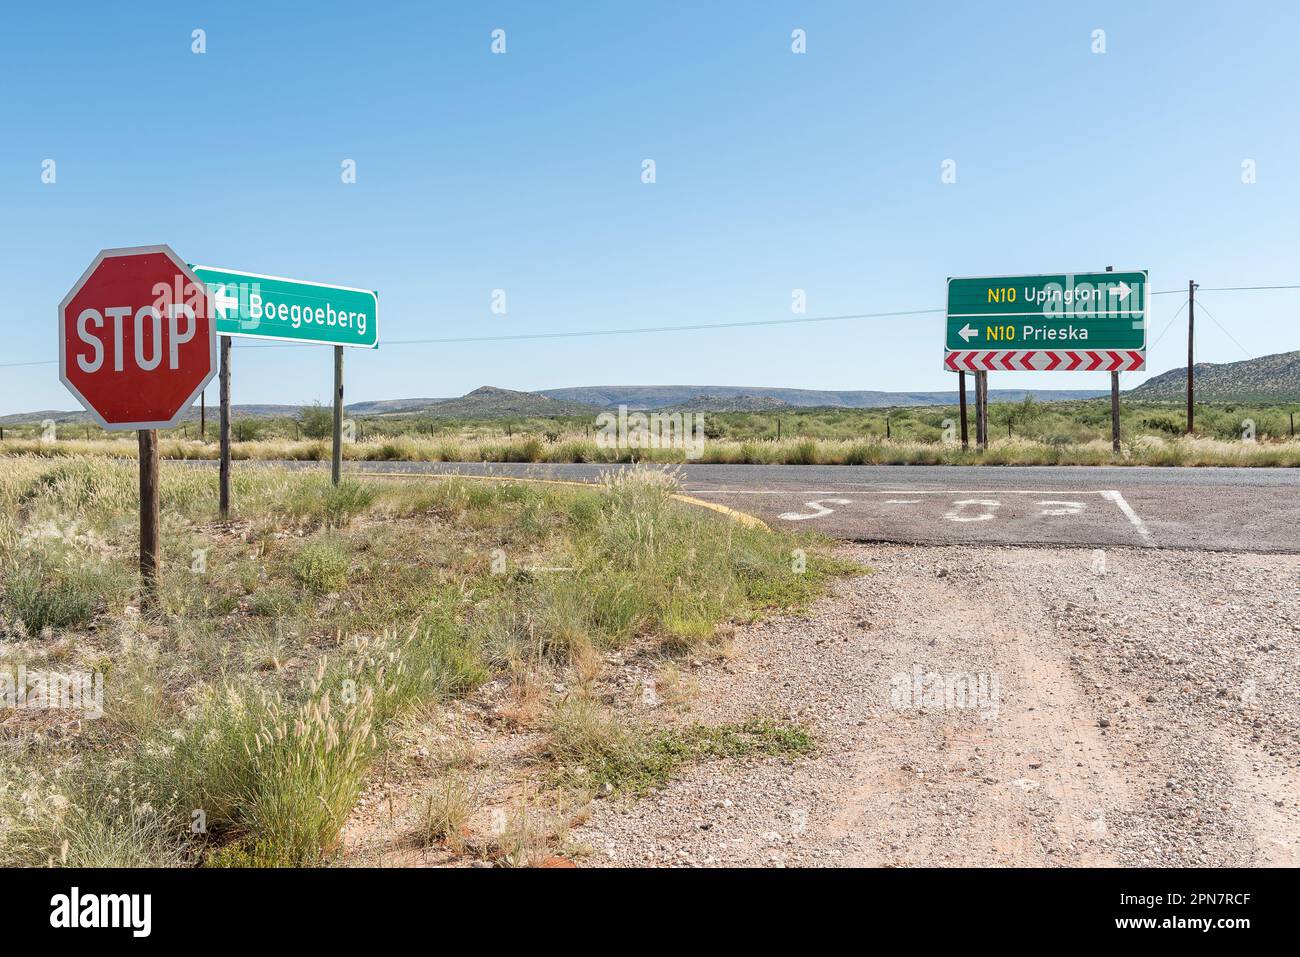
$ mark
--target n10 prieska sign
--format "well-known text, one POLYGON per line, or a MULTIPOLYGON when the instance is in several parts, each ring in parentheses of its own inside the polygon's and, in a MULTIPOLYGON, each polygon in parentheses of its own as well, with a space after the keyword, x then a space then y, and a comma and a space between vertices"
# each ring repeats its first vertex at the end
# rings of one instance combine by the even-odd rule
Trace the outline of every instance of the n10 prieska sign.
POLYGON ((1121 272, 1070 273, 1004 277, 950 278, 948 284, 944 365, 952 371, 1000 369, 1047 371, 1123 371, 1144 367, 1148 310, 1148 276, 1146 270, 1121 272))
POLYGON ((218 334, 287 340, 301 343, 374 348, 378 346, 378 295, 372 291, 204 266, 192 266, 193 273, 206 285, 211 296, 218 334))

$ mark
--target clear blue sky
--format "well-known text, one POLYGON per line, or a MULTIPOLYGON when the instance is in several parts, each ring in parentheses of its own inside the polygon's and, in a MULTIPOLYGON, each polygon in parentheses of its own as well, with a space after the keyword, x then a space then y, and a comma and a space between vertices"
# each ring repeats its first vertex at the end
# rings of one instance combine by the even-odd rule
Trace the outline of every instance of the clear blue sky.
MULTIPOLYGON (((0 276, 6 301, 0 364, 56 358, 55 306, 99 248, 165 242, 191 261, 379 290, 382 341, 790 318, 791 289, 807 289, 809 316, 942 307, 945 276, 1149 267, 1154 289, 1300 282, 1299 10, 1294 3, 918 3, 782 2, 287 4, 213 2, 11 4, 0 39, 0 276), (792 29, 807 30, 807 55, 791 54, 792 29), (492 29, 506 30, 507 54, 490 53, 492 29), (494 288, 507 290, 508 314, 490 311, 494 288), (642 159, 656 160, 657 184, 641 183, 642 159), (341 183, 342 160, 356 160, 358 183, 341 183), (207 53, 191 53, 193 29, 207 30, 207 53), (42 160, 57 161, 57 183, 41 183, 42 160), (957 183, 940 182, 941 162, 957 161, 957 183), (1241 183, 1242 160, 1257 163, 1257 183, 1241 183), (1096 28, 1106 30, 1106 54, 1090 52, 1096 28)), ((891 390, 953 388, 955 377, 942 370, 941 316, 547 341, 385 347, 348 351, 348 399, 456 395, 485 383, 524 390, 587 384, 696 383, 891 390)), ((1298 292, 1202 294, 1197 359, 1220 361, 1300 348, 1298 292)), ((235 348, 234 401, 298 403, 328 396, 332 364, 324 347, 241 349, 235 348)), ((76 406, 51 365, 0 368, 0 413, 76 406)), ((1105 374, 1003 373, 990 379, 996 387, 1105 388, 1105 374)), ((1185 313, 1150 352, 1152 372, 1184 364, 1185 313)), ((1154 299, 1152 340, 1184 298, 1154 299)))

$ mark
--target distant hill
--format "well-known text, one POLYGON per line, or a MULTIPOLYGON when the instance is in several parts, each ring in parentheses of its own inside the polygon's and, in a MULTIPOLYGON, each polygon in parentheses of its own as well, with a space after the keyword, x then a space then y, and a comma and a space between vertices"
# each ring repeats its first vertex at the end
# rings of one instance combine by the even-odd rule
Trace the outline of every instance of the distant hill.
POLYGON ((777 398, 769 396, 741 395, 730 397, 707 395, 699 395, 673 406, 664 407, 665 411, 708 412, 752 412, 767 411, 791 408, 790 404, 777 398))
MULTIPOLYGON (((931 392, 832 391, 760 387, 686 386, 599 386, 566 388, 527 392, 484 386, 458 398, 422 398, 371 400, 346 404, 346 413, 352 416, 428 416, 436 418, 481 418, 586 416, 623 405, 633 410, 678 410, 703 412, 772 411, 787 408, 865 408, 948 405, 957 403, 956 391, 931 392)), ((991 390, 990 402, 1020 402, 1029 394, 1039 401, 1061 401, 1093 398, 1110 394, 1103 390, 991 390)), ((85 411, 48 410, 0 416, 0 425, 31 423, 53 418, 59 424, 89 424, 92 420, 85 411)), ((301 404, 235 404, 232 409, 233 417, 294 417, 301 411, 301 404)), ((209 394, 208 424, 217 422, 218 411, 214 396, 209 394)), ((197 423, 200 413, 197 404, 185 413, 184 421, 197 423)), ((1146 384, 1183 374, 1177 369, 1146 384)), ((1300 353, 1290 353, 1293 361, 1300 353)))
MULTIPOLYGON (((810 407, 876 408, 894 406, 923 406, 956 404, 957 391, 936 392, 832 391, 760 387, 686 386, 594 386, 542 390, 540 394, 558 399, 588 403, 608 408, 622 404, 632 409, 655 409, 684 406, 693 402, 744 397, 748 400, 759 398, 775 399, 789 406, 810 407)), ((1008 390, 990 389, 990 402, 1020 402, 1029 394, 1039 401, 1079 400, 1109 395, 1105 390, 1008 390)))
MULTIPOLYGON (((600 410, 596 406, 578 401, 557 399, 537 393, 515 391, 484 385, 460 398, 437 401, 419 410, 419 414, 440 418, 480 418, 547 417, 585 415, 596 415, 600 410)), ((358 411, 355 407, 350 409, 354 413, 358 411)))
MULTIPOLYGON (((1206 401, 1220 401, 1291 402, 1300 401, 1300 350, 1229 363, 1195 363, 1194 380, 1196 399, 1206 401)), ((1154 377, 1124 394, 1134 399, 1157 401, 1186 399, 1186 366, 1154 377)))
MULTIPOLYGON (((0 425, 11 425, 37 423, 52 419, 58 424, 93 424, 93 418, 84 410, 45 410, 0 416, 0 425)), ((301 405, 237 404, 232 406, 232 416, 236 418, 251 417, 287 417, 296 415, 301 409, 301 405)), ((208 426, 213 428, 219 417, 219 408, 214 400, 206 406, 208 426)), ((183 421, 197 423, 200 418, 200 408, 197 403, 184 413, 183 421)))
POLYGON ((349 414, 370 416, 401 415, 424 412, 435 405, 454 400, 447 398, 411 398, 407 399, 373 400, 347 404, 346 408, 349 414))
MULTIPOLYGON (((580 402, 556 399, 536 393, 515 391, 484 385, 462 397, 446 399, 426 398, 369 401, 346 404, 346 413, 351 416, 388 416, 421 415, 439 418, 474 418, 547 417, 595 415, 602 411, 598 407, 580 402)), ((14 414, 0 417, 0 425, 31 423, 52 419, 59 424, 87 424, 93 421, 85 411, 47 411, 14 414)), ((232 407, 232 418, 296 417, 302 409, 303 405, 282 405, 236 404, 232 407)), ((209 427, 214 427, 219 418, 216 403, 210 403, 207 410, 209 427)), ((197 422, 200 416, 197 405, 186 412, 184 422, 197 422)))

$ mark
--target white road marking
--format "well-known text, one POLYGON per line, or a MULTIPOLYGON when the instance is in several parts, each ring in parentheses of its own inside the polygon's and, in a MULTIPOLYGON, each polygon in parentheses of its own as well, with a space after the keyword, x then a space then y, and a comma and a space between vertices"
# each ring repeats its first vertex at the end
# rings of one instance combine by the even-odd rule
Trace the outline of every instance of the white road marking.
MULTIPOLYGON (((867 489, 863 488, 850 494, 881 495, 1037 495, 1050 494, 1078 496, 1098 495, 1114 503, 1143 539, 1150 539, 1153 533, 1118 490, 1079 489, 1075 490, 1042 489, 994 490, 979 489, 959 490, 947 489, 925 490, 905 488, 885 489, 867 489)), ((824 490, 774 489, 722 489, 688 489, 692 495, 771 495, 794 496, 835 494, 824 490)), ((1000 507, 1000 503, 991 499, 967 499, 954 501, 955 508, 944 515, 945 519, 957 522, 985 521, 993 518, 993 514, 965 515, 960 509, 967 505, 981 504, 988 508, 1000 507)), ((779 515, 781 519, 795 521, 822 517, 834 511, 816 503, 827 502, 839 505, 851 504, 851 500, 825 498, 806 502, 808 506, 817 509, 812 515, 790 512, 779 515)), ((1054 499, 1040 501, 1039 505, 1049 506, 1040 515, 1067 515, 1078 514, 1086 507, 1083 503, 1054 499)), ((915 499, 888 499, 884 504, 899 505, 920 503, 915 499)), ((860 483, 843 483, 850 487, 860 483)))
POLYGON ((787 512, 779 515, 779 519, 791 521, 807 520, 822 517, 833 513, 834 509, 827 508, 821 503, 826 502, 839 505, 851 504, 850 500, 838 498, 827 498, 804 502, 806 506, 815 510, 812 514, 805 514, 794 512, 787 512))
POLYGON ((1040 506, 1046 506, 1039 514, 1045 516, 1052 516, 1075 515, 1081 513, 1085 507, 1084 503, 1058 500, 1045 500, 1036 503, 1040 506))
POLYGON ((970 522, 990 520, 994 517, 994 512, 999 508, 1001 503, 997 500, 979 499, 964 499, 953 502, 955 507, 943 515, 946 520, 957 522, 970 522), (969 505, 977 505, 985 507, 988 511, 977 514, 968 514, 963 512, 964 507, 969 505))
MULTIPOLYGON (((1011 490, 1003 489, 945 489, 929 490, 906 488, 889 489, 856 489, 849 494, 904 495, 989 495, 993 494, 1030 495, 1056 494, 1071 495, 1097 495, 1108 496, 1109 492, 1093 489, 1084 490, 1034 489, 1011 490)), ((722 495, 787 495, 796 496, 845 494, 843 489, 836 491, 804 489, 693 489, 688 486, 684 490, 691 495, 717 494, 722 495)))
POLYGON ((1145 523, 1137 514, 1118 490, 1101 491, 1102 496, 1114 502, 1133 525, 1143 538, 1150 538, 1151 534, 1145 523))

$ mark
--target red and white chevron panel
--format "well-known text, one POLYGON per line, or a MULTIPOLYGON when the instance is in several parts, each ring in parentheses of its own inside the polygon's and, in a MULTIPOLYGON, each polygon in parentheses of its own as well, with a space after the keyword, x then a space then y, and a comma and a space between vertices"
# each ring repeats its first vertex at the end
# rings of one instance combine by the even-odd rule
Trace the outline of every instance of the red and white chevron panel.
POLYGON ((1145 367, 1145 352, 1136 350, 1065 351, 1061 350, 960 350, 945 352, 945 366, 952 371, 1135 371, 1145 367))

